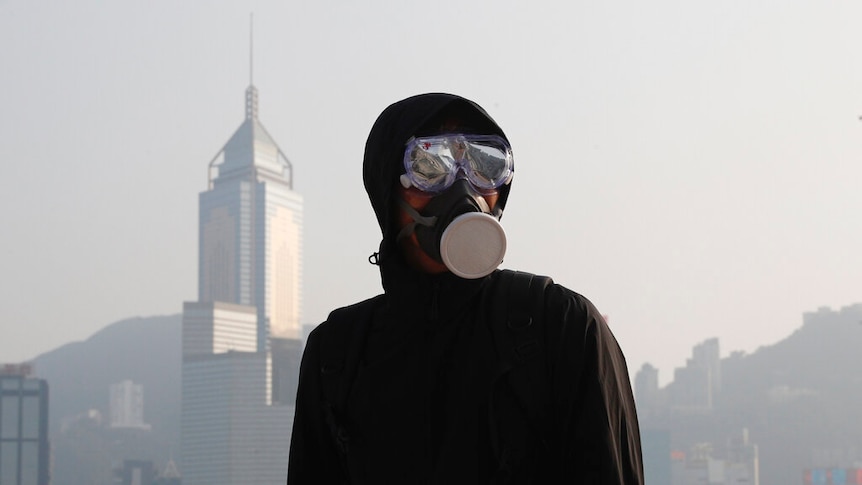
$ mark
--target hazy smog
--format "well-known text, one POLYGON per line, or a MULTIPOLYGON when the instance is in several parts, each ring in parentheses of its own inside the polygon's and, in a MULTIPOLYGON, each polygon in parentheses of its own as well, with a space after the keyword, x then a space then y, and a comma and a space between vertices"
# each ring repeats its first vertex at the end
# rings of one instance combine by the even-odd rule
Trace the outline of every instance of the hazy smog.
POLYGON ((205 445, 181 438, 183 433, 254 448, 261 473, 248 482, 215 468, 202 483, 284 483, 298 368, 305 337, 332 310, 381 293, 380 272, 368 259, 380 245, 380 229, 362 183, 362 160, 369 128, 385 106, 413 94, 448 91, 478 101, 507 132, 516 168, 502 225, 509 245, 503 267, 546 275, 590 299, 605 316, 625 355, 638 409, 647 484, 862 484, 862 362, 857 356, 862 340, 862 120, 862 62, 858 61, 860 2, 619 2, 605 5, 577 2, 342 2, 300 4, 271 1, 44 2, 0 0, 0 155, 7 172, 0 180, 1 228, 0 379, 20 379, 21 412, 12 414, 12 388, 0 384, 0 441, 19 419, 31 447, 0 463, 0 485, 16 483, 10 463, 36 463, 37 430, 47 429, 51 485, 185 483, 204 474, 205 445), (203 387, 206 357, 265 349, 268 357, 211 361, 258 377, 238 378, 261 424, 238 437, 221 437, 204 418, 211 395, 203 387), (241 196, 274 202, 262 211, 274 220, 272 233, 235 236, 229 177, 246 163, 272 171, 269 181, 241 196), (287 270, 266 280, 268 294, 221 276, 265 270, 218 263, 253 239, 287 270), (265 306, 270 335, 262 335, 257 315, 265 306), (36 405, 46 384, 44 417, 22 400, 36 405), (238 340, 220 344, 218 324, 238 340))

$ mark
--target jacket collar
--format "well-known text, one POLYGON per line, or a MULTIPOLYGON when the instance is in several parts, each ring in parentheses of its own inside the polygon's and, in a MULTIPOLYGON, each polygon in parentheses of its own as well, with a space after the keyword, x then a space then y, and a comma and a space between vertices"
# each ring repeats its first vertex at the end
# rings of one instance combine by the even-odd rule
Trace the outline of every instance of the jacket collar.
POLYGON ((490 275, 480 279, 470 280, 458 277, 451 273, 445 273, 434 275, 425 273, 412 268, 403 259, 398 252, 394 251, 380 261, 380 268, 383 286, 391 309, 399 320, 407 319, 432 323, 449 320, 460 312, 470 301, 474 299, 490 279, 490 275))

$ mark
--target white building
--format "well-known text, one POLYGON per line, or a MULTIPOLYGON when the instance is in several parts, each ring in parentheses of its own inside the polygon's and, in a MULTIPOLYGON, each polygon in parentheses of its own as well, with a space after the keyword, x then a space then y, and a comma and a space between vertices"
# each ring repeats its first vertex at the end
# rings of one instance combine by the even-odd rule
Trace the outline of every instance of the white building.
POLYGON ((190 356, 219 354, 232 351, 247 352, 257 352, 257 315, 255 307, 239 305, 221 302, 185 302, 183 312, 183 328, 182 356, 186 357, 190 356))
MULTIPOLYGON (((234 306, 232 310, 222 308, 216 313, 222 318, 215 321, 216 328, 229 321, 236 336, 236 345, 226 345, 215 352, 183 353, 182 416, 182 467, 183 483, 187 485, 259 485, 281 483, 286 478, 288 448, 293 419, 293 407, 272 403, 270 353, 247 350, 256 332, 253 307, 234 306), (246 321, 245 329, 236 322, 246 321)), ((202 340, 184 328, 184 349, 191 348, 185 342, 202 340)))
POLYGON ((143 386, 135 383, 130 380, 125 380, 111 385, 110 390, 110 401, 109 405, 110 415, 110 428, 130 428, 146 430, 152 429, 150 425, 144 422, 143 413, 143 386))

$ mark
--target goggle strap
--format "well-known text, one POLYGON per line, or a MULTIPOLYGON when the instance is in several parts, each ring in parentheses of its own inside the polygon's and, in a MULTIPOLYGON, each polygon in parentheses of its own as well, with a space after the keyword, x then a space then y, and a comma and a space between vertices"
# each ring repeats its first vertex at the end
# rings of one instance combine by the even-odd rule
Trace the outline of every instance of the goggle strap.
POLYGON ((480 197, 476 199, 475 200, 475 201, 479 207, 481 212, 487 213, 491 213, 491 210, 487 202, 484 198, 485 197, 480 197))
POLYGON ((501 218, 503 210, 499 207, 499 203, 497 206, 495 206, 493 210, 489 211, 491 215, 493 215, 499 221, 501 218))
POLYGON ((404 200, 399 198, 398 201, 401 208, 414 220, 402 228, 396 237, 396 242, 410 235, 414 232, 417 225, 422 225, 428 227, 433 227, 436 223, 439 217, 435 216, 423 216, 420 214, 404 200))
POLYGON ((396 237, 396 242, 399 242, 405 238, 409 237, 415 230, 417 224, 415 221, 408 224, 402 228, 399 232, 396 237))

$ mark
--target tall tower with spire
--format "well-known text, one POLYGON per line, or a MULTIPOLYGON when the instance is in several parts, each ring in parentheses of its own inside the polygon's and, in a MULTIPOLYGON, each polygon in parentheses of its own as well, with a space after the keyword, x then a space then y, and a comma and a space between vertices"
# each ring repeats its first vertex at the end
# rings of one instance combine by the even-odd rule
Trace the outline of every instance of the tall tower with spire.
POLYGON ((209 165, 207 190, 199 196, 199 301, 184 303, 182 338, 182 405, 181 420, 183 484, 191 485, 267 485, 284 481, 293 418, 298 356, 301 351, 300 298, 301 273, 302 197, 293 190, 293 170, 290 162, 258 119, 258 91, 251 82, 245 95, 245 119, 209 165))
POLYGON ((229 140, 210 163, 208 173, 208 190, 200 194, 199 277, 199 302, 223 302, 257 307, 258 319, 258 350, 265 350, 268 336, 293 339, 301 339, 301 274, 302 198, 293 188, 293 166, 261 123, 258 114, 258 92, 252 83, 246 91, 245 119, 229 140))

